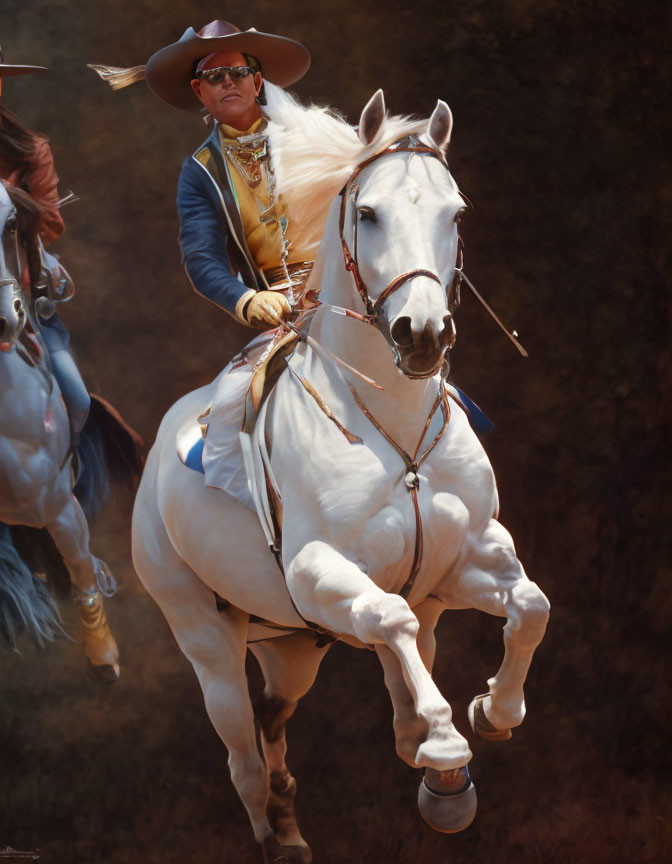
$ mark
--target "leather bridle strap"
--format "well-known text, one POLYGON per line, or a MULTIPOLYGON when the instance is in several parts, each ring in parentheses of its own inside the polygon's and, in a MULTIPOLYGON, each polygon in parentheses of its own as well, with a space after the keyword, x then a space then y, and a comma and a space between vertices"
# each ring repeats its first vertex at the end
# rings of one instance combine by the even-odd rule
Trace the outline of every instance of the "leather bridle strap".
POLYGON ((429 147, 423 146, 392 146, 380 153, 375 154, 360 164, 349 177, 341 191, 341 203, 339 215, 339 233, 343 251, 345 268, 352 273, 356 288, 365 307, 366 313, 360 319, 370 324, 377 325, 379 313, 383 303, 388 299, 390 295, 408 281, 416 276, 427 276, 442 285, 439 275, 425 269, 413 270, 396 277, 383 291, 375 301, 371 299, 368 288, 361 275, 357 260, 357 215, 355 206, 360 187, 353 182, 367 166, 386 155, 403 152, 428 154, 440 160, 447 169, 447 165, 441 154, 429 147), (352 199, 354 211, 353 218, 353 234, 354 256, 351 251, 344 234, 345 218, 348 196, 352 199))
POLYGON ((402 274, 392 281, 376 299, 373 304, 374 313, 378 313, 382 305, 389 297, 393 293, 404 284, 411 279, 417 276, 425 276, 432 279, 441 285, 441 280, 436 274, 431 271, 423 269, 417 269, 402 274))

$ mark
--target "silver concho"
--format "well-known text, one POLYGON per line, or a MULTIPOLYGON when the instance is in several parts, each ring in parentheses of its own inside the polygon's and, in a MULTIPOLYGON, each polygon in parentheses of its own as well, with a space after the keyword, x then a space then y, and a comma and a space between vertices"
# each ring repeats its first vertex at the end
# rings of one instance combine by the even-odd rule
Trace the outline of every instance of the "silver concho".
POLYGON ((417 473, 413 471, 409 471, 405 476, 404 480, 405 486, 410 490, 419 488, 419 477, 417 473))

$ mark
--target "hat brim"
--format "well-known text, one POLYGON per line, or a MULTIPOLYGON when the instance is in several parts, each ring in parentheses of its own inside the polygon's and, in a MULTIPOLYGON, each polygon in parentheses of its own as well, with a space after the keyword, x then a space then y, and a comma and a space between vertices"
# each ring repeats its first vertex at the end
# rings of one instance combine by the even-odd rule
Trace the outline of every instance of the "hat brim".
POLYGON ((193 28, 189 28, 179 41, 157 51, 147 62, 145 74, 148 85, 157 96, 169 104, 182 110, 199 111, 202 106, 191 89, 191 83, 195 62, 212 53, 223 51, 236 51, 254 56, 261 62, 263 78, 281 87, 290 86, 305 75, 311 64, 310 52, 300 43, 291 39, 261 32, 253 29, 220 37, 206 38, 199 36, 193 28))
POLYGON ((4 64, 0 63, 0 77, 10 77, 38 73, 49 71, 47 67, 30 65, 20 65, 4 64))

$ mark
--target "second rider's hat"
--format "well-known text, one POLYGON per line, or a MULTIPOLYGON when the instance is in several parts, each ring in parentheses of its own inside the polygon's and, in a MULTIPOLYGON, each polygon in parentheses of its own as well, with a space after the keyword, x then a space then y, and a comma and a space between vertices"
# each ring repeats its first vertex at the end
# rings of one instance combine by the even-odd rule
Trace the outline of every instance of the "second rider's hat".
POLYGON ((9 77, 48 71, 47 67, 31 65, 17 65, 4 63, 4 56, 1 46, 0 48, 0 77, 9 77))

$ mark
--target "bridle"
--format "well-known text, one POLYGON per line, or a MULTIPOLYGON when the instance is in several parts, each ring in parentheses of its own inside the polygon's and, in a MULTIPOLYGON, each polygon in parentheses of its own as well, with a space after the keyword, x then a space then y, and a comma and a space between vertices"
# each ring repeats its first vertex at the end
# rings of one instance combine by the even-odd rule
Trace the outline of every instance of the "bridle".
MULTIPOLYGON (((16 304, 20 303, 20 308, 17 312, 19 323, 10 340, 0 341, 0 350, 4 353, 11 351, 21 334, 25 326, 27 318, 25 311, 23 307, 24 301, 24 295, 18 278, 11 277, 7 278, 0 278, 0 288, 11 287, 12 293, 12 303, 16 308, 16 304)), ((19 249, 18 230, 14 229, 14 235, 13 252, 17 275, 21 273, 21 261, 19 249)), ((3 235, 8 221, 12 218, 17 219, 15 207, 10 213, 2 229, 3 235)), ((13 271, 9 268, 7 268, 10 273, 13 271)))
MULTIPOLYGON (((360 272, 358 261, 358 216, 356 204, 360 189, 359 185, 355 182, 362 171, 372 163, 388 155, 403 152, 414 154, 425 154, 437 159, 448 171, 448 166, 442 154, 430 147, 420 144, 415 136, 409 136, 394 143, 386 149, 372 156, 357 166, 345 183, 340 193, 341 199, 339 218, 339 235, 343 251, 345 269, 352 273, 355 286, 366 310, 364 315, 348 308, 343 310, 347 315, 380 329, 382 307, 392 294, 413 278, 423 276, 431 279, 441 285, 442 279, 431 270, 420 268, 405 272, 394 278, 374 301, 371 297, 368 288, 360 272), (345 221, 348 199, 352 203, 352 230, 354 254, 351 250, 345 237, 345 221)), ((463 262, 463 244, 458 234, 458 251, 454 277, 448 290, 448 308, 451 318, 459 305, 463 262)), ((382 331, 394 354, 396 365, 400 366, 401 358, 397 345, 382 331)), ((430 377, 437 372, 438 367, 429 374, 409 377, 430 377)))

